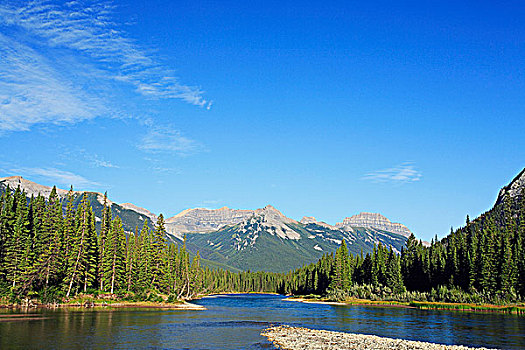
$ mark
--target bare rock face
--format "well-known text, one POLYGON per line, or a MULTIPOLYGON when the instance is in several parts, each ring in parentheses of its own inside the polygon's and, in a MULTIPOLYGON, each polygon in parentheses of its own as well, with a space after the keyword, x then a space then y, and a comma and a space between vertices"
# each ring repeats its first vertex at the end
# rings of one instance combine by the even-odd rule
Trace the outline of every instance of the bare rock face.
MULTIPOLYGON (((0 185, 5 189, 8 185, 11 190, 15 190, 19 185, 21 190, 25 191, 28 197, 41 195, 48 199, 53 187, 42 185, 26 179, 21 176, 9 176, 11 177, 0 178, 0 185)), ((67 197, 69 191, 67 190, 56 188, 57 195, 62 199, 67 197)), ((100 193, 97 193, 97 199, 102 205, 104 201, 104 195, 100 193)), ((76 195, 82 195, 84 192, 74 191, 72 192, 76 195)), ((110 205, 113 203, 108 199, 107 204, 110 205)))
POLYGON ((496 204, 501 204, 508 195, 512 198, 519 196, 525 188, 525 167, 511 182, 510 184, 504 187, 500 190, 496 204))
MULTIPOLYGON (((20 176, 11 176, 0 179, 0 183, 5 187, 9 186, 11 190, 15 190, 16 188, 20 186, 20 189, 25 191, 29 197, 32 195, 36 197, 39 194, 44 197, 48 198, 53 188, 47 186, 41 185, 26 179, 20 176)), ((61 189, 57 189, 57 194, 61 197, 66 197, 68 192, 68 191, 61 189)))
POLYGON ((148 217, 151 223, 155 223, 157 220, 157 216, 153 213, 146 209, 138 206, 131 203, 123 203, 119 205, 125 209, 131 210, 148 217))
POLYGON ((298 222, 285 216, 271 205, 267 205, 266 207, 254 210, 244 210, 232 209, 225 207, 218 209, 208 209, 202 208, 188 209, 166 220, 166 229, 168 233, 180 238, 186 233, 206 233, 216 231, 227 226, 231 226, 239 224, 242 230, 246 227, 257 224, 261 231, 266 228, 270 234, 275 234, 282 238, 290 238, 297 239, 297 233, 288 227, 287 224, 297 224, 298 222))
POLYGON ((298 224, 298 222, 285 216, 271 205, 268 205, 261 209, 257 209, 252 217, 244 220, 240 223, 241 231, 246 232, 249 230, 255 230, 256 233, 262 232, 266 232, 272 235, 275 235, 283 239, 291 239, 296 240, 301 238, 300 234, 288 226, 291 224, 298 224))
POLYGON ((377 213, 372 213, 362 212, 362 213, 349 217, 345 218, 342 223, 338 223, 334 226, 344 229, 354 227, 374 228, 386 231, 400 234, 406 237, 410 236, 411 232, 405 225, 398 223, 393 223, 388 219, 382 215, 377 213))
POLYGON ((314 217, 310 217, 304 216, 300 221, 300 223, 305 224, 313 224, 311 223, 317 224, 318 222, 316 218, 314 217))
MULTIPOLYGON (((330 225, 325 222, 321 221, 319 221, 314 217, 310 217, 304 216, 300 221, 300 223, 306 225, 310 224, 314 224, 333 230, 339 229, 337 227, 330 225)), ((347 227, 347 231, 352 231, 350 227, 347 227)))
POLYGON ((255 214, 255 210, 237 210, 224 207, 219 209, 208 209, 202 208, 188 209, 166 220, 166 230, 173 235, 181 237, 184 233, 193 232, 203 233, 215 231, 227 225, 234 225, 255 214))

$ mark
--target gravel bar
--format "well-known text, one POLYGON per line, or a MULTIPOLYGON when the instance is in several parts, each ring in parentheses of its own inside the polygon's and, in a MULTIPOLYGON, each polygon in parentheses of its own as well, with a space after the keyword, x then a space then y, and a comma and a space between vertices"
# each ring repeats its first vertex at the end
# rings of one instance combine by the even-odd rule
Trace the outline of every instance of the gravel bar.
POLYGON ((350 349, 374 349, 378 350, 389 349, 401 349, 446 350, 459 350, 472 349, 485 350, 488 348, 475 348, 457 345, 445 345, 426 342, 397 339, 362 334, 348 333, 311 329, 299 327, 279 326, 266 328, 261 334, 265 337, 281 350, 292 350, 307 349, 311 350, 350 349))

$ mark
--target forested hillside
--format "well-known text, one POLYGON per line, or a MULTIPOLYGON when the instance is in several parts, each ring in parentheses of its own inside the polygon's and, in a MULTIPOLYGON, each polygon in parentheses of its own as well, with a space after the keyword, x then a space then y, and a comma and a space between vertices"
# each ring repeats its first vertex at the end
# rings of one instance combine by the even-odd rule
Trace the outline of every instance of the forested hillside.
POLYGON ((126 235, 120 217, 112 215, 110 207, 104 204, 100 226, 100 232, 97 236, 95 217, 87 195, 83 195, 79 205, 75 205, 75 198, 71 190, 66 201, 65 212, 54 187, 47 201, 43 196, 34 197, 27 201, 26 194, 18 188, 14 192, 8 188, 0 198, 0 299, 12 303, 27 297, 36 297, 45 302, 57 302, 66 300, 80 293, 107 294, 139 300, 156 295, 170 296, 170 300, 190 298, 198 293, 205 293, 225 291, 276 291, 281 275, 264 273, 233 273, 225 270, 202 268, 198 254, 191 260, 185 244, 179 246, 166 243, 163 215, 159 216, 153 231, 145 221, 140 231, 137 227, 134 233, 126 235))
POLYGON ((0 198, 0 297, 4 303, 34 297, 44 301, 63 301, 80 293, 107 294, 139 300, 155 295, 173 300, 192 297, 200 293, 223 292, 278 292, 286 294, 317 294, 338 300, 354 297, 376 300, 474 302, 503 303, 523 300, 525 293, 525 192, 522 175, 504 189, 493 208, 471 222, 467 215, 465 226, 454 231, 441 240, 435 239, 426 247, 411 234, 399 255, 393 247, 382 244, 375 245, 371 253, 351 254, 344 239, 335 253, 327 253, 317 262, 286 273, 250 272, 235 273, 225 270, 202 267, 199 253, 190 258, 185 239, 180 245, 167 243, 163 215, 159 216, 152 230, 147 221, 130 233, 125 233, 119 215, 112 215, 111 207, 104 204, 100 221, 100 233, 96 231, 96 219, 89 201, 89 195, 83 195, 78 206, 72 191, 67 196, 65 206, 61 202, 54 187, 47 199, 39 195, 28 200, 21 188, 6 190, 0 198))
POLYGON ((382 245, 376 246, 372 254, 352 256, 348 254, 348 250, 344 242, 335 254, 326 255, 316 263, 293 271, 286 276, 282 292, 297 294, 322 294, 329 295, 337 299, 352 297, 401 300, 405 301, 416 300, 467 302, 486 302, 499 303, 521 300, 525 297, 525 191, 522 187, 520 192, 500 198, 494 208, 472 221, 467 217, 465 226, 452 232, 442 240, 434 239, 429 247, 424 246, 412 236, 408 240, 400 255, 394 254, 392 250, 382 245))

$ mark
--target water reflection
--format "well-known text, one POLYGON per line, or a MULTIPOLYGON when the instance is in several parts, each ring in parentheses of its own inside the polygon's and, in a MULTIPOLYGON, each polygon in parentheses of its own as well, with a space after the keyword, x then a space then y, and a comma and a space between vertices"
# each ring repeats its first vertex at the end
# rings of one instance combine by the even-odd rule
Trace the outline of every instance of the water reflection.
MULTIPOLYGON (((464 313, 445 311, 433 311, 402 308, 388 308, 364 306, 330 306, 283 301, 281 296, 252 295, 223 296, 203 299, 196 302, 207 307, 208 311, 187 311, 140 309, 106 309, 38 310, 36 316, 28 314, 27 320, 0 322, 0 348, 38 349, 118 349, 139 348, 162 349, 269 349, 273 348, 260 334, 261 330, 271 324, 290 324, 322 329, 336 330, 442 343, 494 347, 510 349, 525 348, 525 317, 513 315, 464 313)), ((0 310, 0 315, 17 314, 21 311, 0 310)))

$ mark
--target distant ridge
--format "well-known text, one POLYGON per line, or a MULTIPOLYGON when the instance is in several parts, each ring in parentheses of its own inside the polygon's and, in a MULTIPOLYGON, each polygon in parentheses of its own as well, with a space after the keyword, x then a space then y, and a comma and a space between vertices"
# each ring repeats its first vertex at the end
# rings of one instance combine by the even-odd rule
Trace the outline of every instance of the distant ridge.
MULTIPOLYGON (((336 250, 344 239, 347 243, 349 251, 354 254, 367 253, 372 251, 375 244, 383 244, 398 253, 404 245, 410 232, 404 225, 391 222, 381 214, 361 213, 345 219, 334 226, 317 220, 313 217, 303 217, 300 222, 288 217, 271 205, 257 209, 233 209, 226 207, 217 209, 195 208, 187 209, 165 220, 167 237, 171 242, 181 243, 185 234, 188 249, 193 253, 200 252, 202 258, 211 266, 221 266, 235 270, 246 270, 287 271, 318 260, 322 255, 336 250)), ((111 206, 113 216, 118 215, 122 220, 124 228, 127 232, 133 232, 136 227, 141 228, 146 221, 151 228, 155 223, 157 215, 146 209, 131 203, 116 204, 108 199, 107 203, 111 206)), ((18 176, 0 178, 0 191, 4 191, 9 187, 13 191, 19 186, 29 197, 41 194, 47 198, 51 192, 51 187, 41 185, 18 176)), ((96 192, 86 192, 99 226, 102 215, 104 195, 96 192)), ((84 192, 74 191, 74 206, 78 205, 84 192)), ((68 190, 57 189, 58 194, 64 205, 68 190)))
POLYGON ((409 237, 412 233, 406 226, 400 223, 394 223, 392 222, 384 216, 378 213, 360 212, 362 213, 345 218, 342 223, 338 223, 334 226, 341 228, 351 227, 355 227, 374 228, 391 232, 399 234, 404 236, 409 237))

